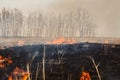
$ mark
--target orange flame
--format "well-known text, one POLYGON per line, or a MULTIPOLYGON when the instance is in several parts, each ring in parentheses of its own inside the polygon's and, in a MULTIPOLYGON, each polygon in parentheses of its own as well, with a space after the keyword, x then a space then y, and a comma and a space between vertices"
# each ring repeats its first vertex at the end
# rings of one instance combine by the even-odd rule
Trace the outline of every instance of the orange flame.
POLYGON ((11 64, 12 64, 12 60, 9 58, 4 58, 4 57, 0 55, 0 68, 3 68, 11 64))
POLYGON ((13 71, 11 75, 12 76, 9 76, 8 80, 14 80, 13 77, 14 77, 18 78, 16 80, 27 80, 30 74, 30 73, 24 71, 24 70, 17 67, 13 70, 13 71), (18 76, 19 76, 20 77, 18 77, 18 76))
POLYGON ((61 38, 57 38, 59 39, 55 39, 52 41, 46 42, 49 44, 73 44, 77 42, 73 39, 69 39, 61 38))
POLYGON ((13 80, 11 75, 10 77, 9 75, 9 79, 7 80, 13 80))
POLYGON ((80 80, 91 80, 90 74, 87 72, 82 72, 82 74, 80 78, 80 80))

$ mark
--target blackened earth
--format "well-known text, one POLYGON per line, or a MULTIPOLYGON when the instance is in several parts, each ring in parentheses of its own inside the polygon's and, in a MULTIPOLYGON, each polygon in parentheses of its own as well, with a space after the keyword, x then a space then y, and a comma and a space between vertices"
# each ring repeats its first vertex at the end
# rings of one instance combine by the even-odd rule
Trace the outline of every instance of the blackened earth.
POLYGON ((96 64, 99 64, 99 67, 98 67, 102 80, 120 80, 120 45, 118 44, 107 44, 89 43, 78 43, 76 44, 72 44, 50 45, 38 44, 40 45, 33 45, 17 46, 4 49, 0 50, 0 55, 4 56, 5 57, 11 57, 13 61, 14 62, 10 65, 4 68, 1 68, 0 71, 0 80, 8 80, 8 77, 12 72, 15 68, 16 66, 21 68, 27 71, 26 66, 27 64, 31 64, 30 69, 31 76, 32 80, 36 80, 34 79, 37 78, 37 80, 42 80, 42 64, 43 53, 45 53, 45 68, 46 80, 79 80, 82 71, 86 71, 90 73, 91 79, 92 80, 99 80, 97 74, 95 67, 89 57, 91 56, 94 60, 96 64), (36 74, 38 71, 38 75, 36 78, 36 74))

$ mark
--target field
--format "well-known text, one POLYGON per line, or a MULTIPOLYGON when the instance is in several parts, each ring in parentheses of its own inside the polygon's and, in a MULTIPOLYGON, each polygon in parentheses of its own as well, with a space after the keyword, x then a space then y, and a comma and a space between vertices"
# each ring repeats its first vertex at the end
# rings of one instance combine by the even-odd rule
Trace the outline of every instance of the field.
MULTIPOLYGON (((29 38, 25 37, 20 37, 22 38, 0 38, 0 43, 2 47, 4 46, 8 47, 14 45, 12 46, 17 45, 18 45, 18 43, 23 41, 25 45, 30 44, 36 44, 45 43, 45 44, 49 41, 56 39, 51 37, 50 38, 46 37, 39 37, 37 38, 33 37, 29 38)), ((74 39, 75 41, 79 43, 80 42, 84 42, 99 43, 103 43, 116 44, 120 44, 120 38, 108 38, 110 37, 106 38, 102 37, 88 38, 83 38, 75 37, 73 38, 67 38, 70 39, 74 39)))
MULTIPOLYGON (((119 43, 115 43, 119 41, 119 39, 114 40, 112 39, 108 39, 100 40, 98 43, 93 43, 93 39, 86 39, 85 43, 81 38, 81 41, 73 44, 44 44, 44 42, 39 43, 40 39, 38 38, 34 38, 36 39, 30 38, 26 38, 28 39, 23 38, 21 39, 1 39, 1 41, 13 44, 14 42, 14 46, 2 49, 1 48, 0 55, 5 58, 6 58, 0 69, 0 80, 8 80, 11 76, 15 79, 12 80, 18 80, 15 78, 20 78, 21 73, 24 73, 24 75, 28 75, 27 76, 28 80, 42 80, 40 79, 47 80, 82 80, 81 77, 83 72, 89 73, 91 80, 119 80, 120 78, 120 47, 119 43), (18 42, 20 41, 24 41, 26 43, 21 45, 23 46, 18 46, 18 42), (110 44, 109 42, 113 40, 114 42, 110 44), (16 70, 16 72, 18 73, 14 74, 16 70)), ((94 42, 95 42, 99 39, 95 39, 94 37, 94 42)), ((7 47, 8 45, 9 44, 4 45, 7 47)))

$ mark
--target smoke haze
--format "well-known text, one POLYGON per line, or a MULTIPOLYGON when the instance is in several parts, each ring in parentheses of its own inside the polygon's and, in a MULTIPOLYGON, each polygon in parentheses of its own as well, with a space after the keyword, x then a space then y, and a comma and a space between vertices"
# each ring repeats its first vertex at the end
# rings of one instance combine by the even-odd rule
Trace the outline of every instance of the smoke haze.
POLYGON ((97 25, 96 36, 99 37, 120 37, 120 11, 119 7, 120 0, 0 0, 0 9, 4 8, 2 7, 13 8, 17 8, 21 9, 24 13, 26 13, 30 11, 39 11, 41 12, 46 11, 50 12, 51 11, 57 11, 55 12, 60 11, 61 13, 64 12, 70 12, 68 11, 74 10, 78 8, 85 8, 90 14, 91 15, 95 18, 95 22, 97 25))

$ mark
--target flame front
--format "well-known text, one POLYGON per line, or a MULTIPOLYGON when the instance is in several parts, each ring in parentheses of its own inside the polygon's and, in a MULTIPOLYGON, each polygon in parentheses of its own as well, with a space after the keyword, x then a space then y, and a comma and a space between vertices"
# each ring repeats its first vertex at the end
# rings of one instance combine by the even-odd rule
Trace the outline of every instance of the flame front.
POLYGON ((12 64, 12 60, 9 58, 4 58, 4 57, 0 55, 0 68, 3 68, 11 64, 12 64))
POLYGON ((30 73, 24 71, 24 70, 17 67, 16 67, 12 73, 11 76, 9 76, 8 80, 27 80, 30 74, 30 73))
POLYGON ((87 72, 82 72, 82 74, 80 78, 80 80, 91 80, 90 74, 87 72))
POLYGON ((49 44, 73 44, 77 42, 73 39, 66 39, 62 37, 62 38, 55 39, 52 41, 46 42, 49 44))

